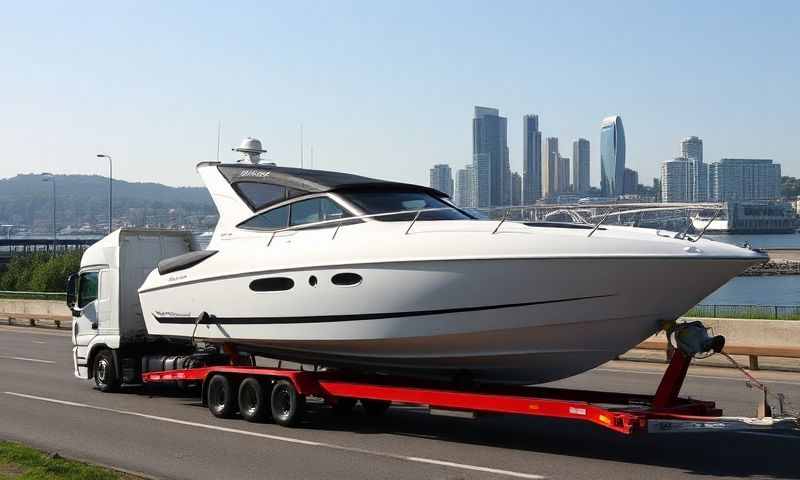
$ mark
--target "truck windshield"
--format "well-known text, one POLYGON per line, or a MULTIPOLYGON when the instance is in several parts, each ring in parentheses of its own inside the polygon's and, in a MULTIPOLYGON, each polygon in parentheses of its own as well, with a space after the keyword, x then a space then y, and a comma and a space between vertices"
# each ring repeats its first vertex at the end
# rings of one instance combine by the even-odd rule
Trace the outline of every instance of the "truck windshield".
POLYGON ((444 208, 440 210, 421 213, 418 220, 468 220, 473 218, 468 214, 427 193, 421 192, 381 192, 365 191, 363 192, 347 192, 340 194, 345 198, 360 209, 367 215, 406 211, 410 212, 402 214, 377 217, 376 220, 385 221, 407 221, 412 219, 416 216, 415 210, 444 208))

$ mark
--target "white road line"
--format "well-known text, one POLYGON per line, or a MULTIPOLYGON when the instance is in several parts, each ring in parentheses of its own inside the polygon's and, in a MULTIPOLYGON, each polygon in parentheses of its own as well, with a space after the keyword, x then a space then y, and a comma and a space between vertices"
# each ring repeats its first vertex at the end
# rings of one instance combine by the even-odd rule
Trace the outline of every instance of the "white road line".
POLYGON ((411 462, 436 465, 456 469, 474 471, 532 480, 542 480, 546 478, 540 475, 472 465, 421 457, 408 456, 333 444, 267 434, 169 418, 136 412, 50 398, 14 392, 6 391, 6 395, 74 407, 138 417, 158 421, 205 429, 237 434, 271 440, 316 447, 321 447, 335 450, 370 455, 380 457, 411 462))
POLYGON ((32 343, 39 344, 46 344, 49 342, 39 341, 33 340, 32 343))
MULTIPOLYGON (((651 371, 605 368, 600 367, 595 369, 595 371, 600 371, 612 373, 628 373, 643 374, 663 376, 663 372, 651 371)), ((688 373, 686 379, 694 379, 692 378, 701 379, 726 380, 739 382, 744 381, 744 377, 733 377, 735 376, 728 377, 688 373)), ((800 386, 800 382, 796 382, 784 380, 766 380, 758 379, 764 383, 777 383, 798 386, 800 386)))
POLYGON ((14 360, 32 362, 37 363, 52 364, 57 363, 54 361, 38 359, 22 357, 0 355, 0 359, 7 359, 14 360))

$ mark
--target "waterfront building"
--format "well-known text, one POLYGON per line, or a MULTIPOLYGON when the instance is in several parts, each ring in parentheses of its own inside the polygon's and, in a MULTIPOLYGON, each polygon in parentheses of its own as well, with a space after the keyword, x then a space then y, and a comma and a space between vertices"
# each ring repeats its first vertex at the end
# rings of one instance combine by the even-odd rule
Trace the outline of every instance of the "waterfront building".
POLYGON ((558 160, 556 164, 555 180, 556 184, 556 193, 560 194, 570 192, 570 158, 558 156, 558 160))
POLYGON ((548 198, 553 197, 557 191, 556 178, 556 165, 559 157, 558 138, 554 137, 547 137, 543 145, 542 177, 543 189, 543 197, 548 198))
POLYGON ((708 167, 703 161, 703 142, 698 136, 691 136, 681 140, 681 157, 687 159, 693 163, 692 178, 691 176, 692 201, 697 202, 706 202, 709 198, 709 190, 708 167))
POLYGON ((523 174, 522 178, 523 202, 524 205, 531 205, 543 197, 542 172, 542 136, 539 126, 538 115, 525 115, 523 118, 523 174))
POLYGON ((679 157, 674 159, 663 162, 661 166, 661 201, 665 203, 686 202, 691 202, 690 176, 692 165, 685 157, 679 157))
POLYGON ((436 164, 430 170, 430 187, 445 193, 452 198, 453 195, 453 180, 451 168, 448 164, 436 164))
POLYGON ((603 196, 612 197, 622 194, 624 180, 625 158, 626 151, 625 146, 625 137, 621 116, 617 115, 604 118, 601 124, 601 139, 600 152, 601 174, 601 191, 603 196))
POLYGON ((507 140, 507 119, 500 116, 498 109, 475 106, 473 122, 473 161, 477 198, 479 207, 491 207, 503 205, 506 200, 510 201, 510 173, 507 140))
POLYGON ((698 136, 691 136, 683 139, 681 142, 681 157, 689 159, 694 159, 703 162, 703 142, 698 136))
POLYGON ((473 175, 473 165, 468 165, 464 168, 457 171, 455 182, 455 196, 454 200, 457 206, 465 208, 473 208, 477 206, 477 202, 475 201, 473 184, 474 180, 473 175))
POLYGON ((511 206, 518 206, 522 205, 522 177, 519 173, 515 172, 511 176, 511 187, 512 195, 511 206))
POLYGON ((627 195, 636 194, 638 191, 638 172, 632 169, 625 168, 624 172, 623 189, 623 194, 627 195))
POLYGON ((781 166, 769 159, 734 159, 724 158, 714 163, 709 168, 709 183, 713 201, 722 202, 735 200, 742 201, 754 201, 774 200, 780 197, 781 166))
POLYGON ((581 194, 588 193, 590 188, 590 142, 583 138, 577 138, 573 143, 573 157, 572 161, 573 181, 573 187, 575 192, 581 194))

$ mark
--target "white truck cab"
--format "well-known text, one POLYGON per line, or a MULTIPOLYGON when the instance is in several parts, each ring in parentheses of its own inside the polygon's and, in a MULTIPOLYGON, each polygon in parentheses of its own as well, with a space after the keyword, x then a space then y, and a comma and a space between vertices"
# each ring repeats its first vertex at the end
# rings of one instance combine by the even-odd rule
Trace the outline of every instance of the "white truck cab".
POLYGON ((148 336, 138 296, 138 289, 146 277, 162 259, 174 257, 192 250, 192 235, 187 231, 138 229, 120 229, 108 235, 87 249, 82 257, 79 272, 69 276, 67 284, 67 302, 74 318, 72 330, 74 373, 77 378, 93 379, 100 390, 114 390, 122 383, 137 383, 142 369, 142 360, 149 351, 172 353, 190 348, 184 344, 169 342, 168 348, 164 348, 164 340, 148 336))

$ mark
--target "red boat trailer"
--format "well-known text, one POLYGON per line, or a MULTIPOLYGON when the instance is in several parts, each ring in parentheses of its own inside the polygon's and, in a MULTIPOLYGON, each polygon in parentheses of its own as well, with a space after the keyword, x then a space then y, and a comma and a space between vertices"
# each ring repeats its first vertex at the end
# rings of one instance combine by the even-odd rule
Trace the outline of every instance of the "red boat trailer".
POLYGON ((169 382, 202 382, 202 400, 216 417, 232 417, 238 409, 247 421, 265 421, 271 417, 281 425, 290 426, 296 423, 302 414, 307 396, 320 397, 336 408, 351 409, 358 399, 369 413, 382 413, 392 402, 427 406, 432 413, 455 416, 473 416, 481 414, 512 414, 587 421, 622 434, 689 431, 773 429, 777 427, 796 428, 797 419, 722 417, 722 411, 712 402, 678 397, 692 359, 688 356, 676 350, 654 396, 539 387, 481 385, 480 387, 459 389, 450 384, 434 383, 388 376, 360 377, 337 371, 308 371, 292 369, 229 365, 143 373, 144 383, 169 382))

